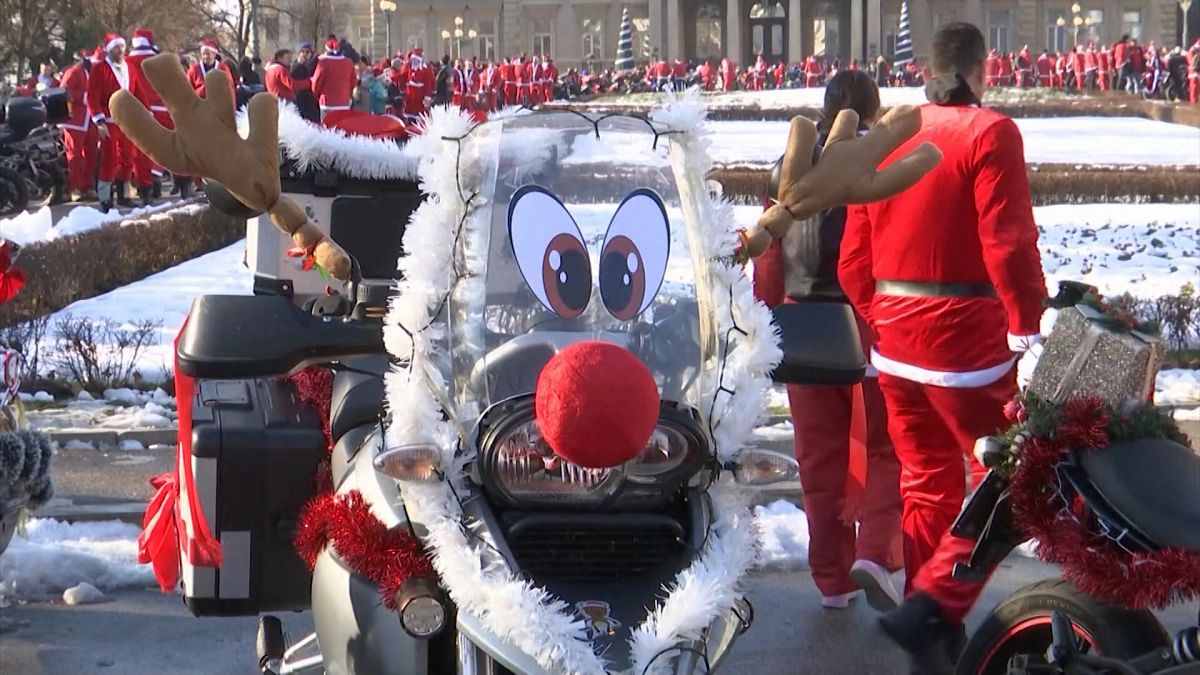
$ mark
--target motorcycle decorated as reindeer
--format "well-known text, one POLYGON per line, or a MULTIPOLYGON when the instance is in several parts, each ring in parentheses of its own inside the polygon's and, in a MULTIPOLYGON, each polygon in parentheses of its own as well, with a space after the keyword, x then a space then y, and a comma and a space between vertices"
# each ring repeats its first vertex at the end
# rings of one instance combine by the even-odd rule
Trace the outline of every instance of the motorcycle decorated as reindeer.
MULTIPOLYGON (((694 673, 717 667, 753 616, 741 588, 755 557, 756 535, 737 488, 795 478, 792 459, 744 446, 761 413, 775 367, 793 381, 852 382, 866 371, 862 355, 817 341, 825 333, 790 333, 782 351, 768 310, 756 302, 740 263, 770 231, 844 201, 878 199, 914 183, 937 158, 928 148, 894 170, 876 174, 874 165, 920 126, 915 109, 898 109, 870 135, 855 140, 856 118, 841 123, 820 164, 810 167, 815 130, 804 120, 794 123, 780 204, 764 216, 765 230, 737 231, 727 204, 709 189, 701 107, 693 98, 674 99, 649 118, 535 112, 507 114, 475 125, 455 111, 437 110, 405 147, 385 150, 414 158, 425 196, 400 223, 398 280, 363 274, 371 242, 339 247, 337 213, 370 213, 376 202, 325 206, 281 195, 279 147, 289 145, 274 97, 256 96, 248 106, 246 138, 239 137, 225 87, 211 86, 206 100, 195 98, 173 58, 154 57, 143 68, 171 111, 177 131, 162 130, 130 96, 114 95, 113 114, 135 142, 166 169, 212 179, 214 197, 279 225, 303 274, 327 278, 322 295, 301 300, 291 280, 260 284, 252 297, 205 296, 197 299, 176 344, 181 440, 176 471, 158 478, 139 549, 167 591, 181 581, 186 605, 201 616, 312 609, 316 633, 288 647, 273 616, 260 620, 259 667, 269 673, 694 673)), ((367 141, 305 127, 294 133, 320 133, 343 174, 386 175, 386 161, 355 166, 354 157, 385 151, 367 141)), ((855 351, 859 342, 849 313, 841 318, 855 351)))

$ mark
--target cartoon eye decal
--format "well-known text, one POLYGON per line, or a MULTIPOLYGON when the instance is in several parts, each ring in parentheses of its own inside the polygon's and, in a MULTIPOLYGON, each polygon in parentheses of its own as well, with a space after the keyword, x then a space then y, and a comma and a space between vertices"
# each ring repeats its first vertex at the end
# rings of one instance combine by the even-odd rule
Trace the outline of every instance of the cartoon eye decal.
POLYGON ((642 313, 656 297, 664 279, 670 248, 669 223, 665 207, 657 193, 643 188, 628 195, 617 210, 610 223, 600 257, 599 283, 601 296, 608 311, 618 320, 630 320, 642 313))
POLYGON ((508 217, 509 237, 517 264, 528 287, 545 307, 563 318, 574 318, 582 314, 590 299, 592 288, 591 261, 578 226, 562 202, 551 193, 537 186, 526 186, 517 191, 510 202, 508 217))

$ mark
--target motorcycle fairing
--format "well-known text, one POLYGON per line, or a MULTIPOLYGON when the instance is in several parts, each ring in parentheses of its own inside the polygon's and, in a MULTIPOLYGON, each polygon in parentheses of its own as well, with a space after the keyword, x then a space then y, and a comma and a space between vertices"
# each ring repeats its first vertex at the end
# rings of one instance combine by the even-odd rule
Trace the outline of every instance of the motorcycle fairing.
MULTIPOLYGON (((558 333, 564 339, 621 339, 641 356, 657 330, 650 317, 672 313, 696 317, 697 329, 678 319, 679 331, 698 336, 697 376, 671 384, 695 400, 721 460, 732 460, 761 416, 772 370, 781 356, 768 311, 754 300, 748 277, 730 258, 738 243, 729 205, 708 191, 704 179, 711 166, 703 137, 704 112, 696 97, 671 101, 648 121, 632 117, 590 118, 572 113, 505 115, 474 127, 457 113, 438 109, 408 148, 422 158, 421 181, 431 196, 415 214, 405 234, 398 293, 385 320, 385 342, 392 357, 411 364, 392 368, 386 383, 389 415, 386 448, 415 443, 438 448, 445 480, 433 483, 400 483, 405 510, 434 556, 434 565, 462 616, 470 616, 502 642, 524 651, 546 672, 604 673, 608 666, 572 606, 520 576, 489 541, 490 529, 471 522, 463 513, 472 496, 464 472, 473 451, 462 434, 501 385, 471 377, 477 364, 470 355, 495 355, 527 335, 558 333), (516 308, 544 316, 545 308, 519 274, 507 236, 507 203, 522 186, 563 184, 552 191, 573 209, 595 204, 601 212, 599 235, 631 188, 651 189, 663 199, 672 227, 671 261, 690 271, 694 297, 656 294, 653 306, 618 327, 595 295, 573 320, 552 316, 555 331, 516 332, 509 325, 532 326, 516 308), (619 186, 613 175, 639 173, 657 178, 619 186), (594 162, 597 134, 611 171, 603 174, 594 162), (653 328, 641 344, 636 326, 653 328), (492 303, 509 307, 507 312, 488 311, 492 303)), ((710 490, 712 519, 693 562, 670 582, 663 597, 631 632, 628 663, 640 674, 668 672, 680 644, 698 640, 719 651, 728 645, 741 580, 756 556, 751 516, 730 488, 720 483, 710 490)))

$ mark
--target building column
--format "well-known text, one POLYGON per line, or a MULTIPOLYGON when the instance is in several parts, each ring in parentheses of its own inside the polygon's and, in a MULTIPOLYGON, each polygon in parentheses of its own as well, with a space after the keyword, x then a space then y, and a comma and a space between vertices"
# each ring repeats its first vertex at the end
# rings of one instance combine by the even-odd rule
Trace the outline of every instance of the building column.
POLYGON ((664 55, 668 60, 683 59, 683 25, 680 0, 666 0, 666 51, 664 55))
POLYGON ((929 0, 912 0, 909 5, 910 17, 910 31, 914 52, 914 57, 920 65, 924 65, 928 62, 932 37, 932 15, 929 0))
MULTIPOLYGON (((656 52, 660 55, 666 53, 663 27, 664 23, 663 0, 649 0, 648 4, 649 14, 649 32, 651 47, 652 51, 656 52)), ((635 54, 639 48, 635 46, 635 54)))
POLYGON ((866 21, 867 27, 866 40, 867 58, 870 59, 878 56, 883 51, 882 32, 882 0, 868 0, 866 11, 866 21))
POLYGON ((803 28, 803 13, 802 0, 789 0, 787 12, 788 53, 787 55, 788 61, 794 64, 802 62, 805 57, 806 46, 803 28))
MULTIPOLYGON (((723 46, 723 52, 736 64, 745 65, 745 57, 743 50, 742 38, 744 33, 744 26, 747 19, 743 12, 741 0, 727 0, 726 7, 726 34, 727 44, 723 46)), ((791 0, 797 2, 799 0, 791 0)))
POLYGON ((855 59, 862 60, 866 58, 864 50, 864 0, 851 0, 850 9, 850 55, 851 59, 855 59))

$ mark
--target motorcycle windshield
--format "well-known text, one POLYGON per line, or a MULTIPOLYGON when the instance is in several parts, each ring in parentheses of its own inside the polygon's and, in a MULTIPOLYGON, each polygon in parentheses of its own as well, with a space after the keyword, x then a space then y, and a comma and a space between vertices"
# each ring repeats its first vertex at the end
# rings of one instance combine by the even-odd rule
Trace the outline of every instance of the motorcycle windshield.
POLYGON ((653 374, 663 400, 697 405, 701 395, 702 345, 696 274, 690 254, 680 195, 670 161, 668 138, 642 119, 627 117, 589 118, 572 113, 544 113, 519 116, 478 126, 472 134, 485 148, 469 155, 486 165, 472 168, 484 176, 483 206, 470 211, 461 233, 461 250, 486 257, 484 279, 460 279, 450 298, 450 356, 461 423, 473 423, 473 413, 510 398, 533 393, 541 370, 553 355, 572 343, 595 340, 618 344, 633 353, 653 374))

